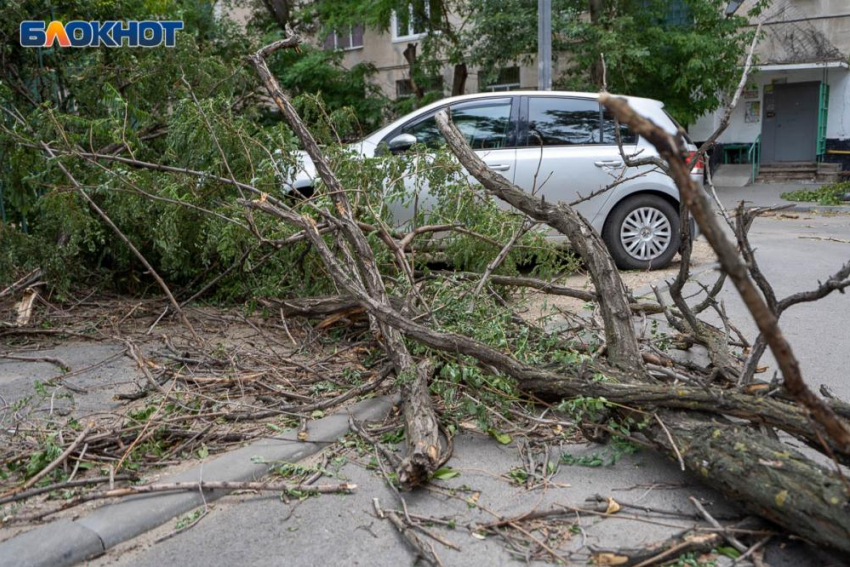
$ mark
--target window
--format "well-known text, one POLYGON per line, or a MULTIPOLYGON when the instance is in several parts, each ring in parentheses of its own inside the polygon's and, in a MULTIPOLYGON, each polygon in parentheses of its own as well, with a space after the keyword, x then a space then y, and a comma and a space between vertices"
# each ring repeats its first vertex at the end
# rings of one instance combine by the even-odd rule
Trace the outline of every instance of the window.
POLYGON ((514 90, 520 88, 520 68, 516 66, 501 69, 493 82, 484 84, 480 90, 484 91, 497 92, 514 90))
POLYGON ((734 15, 741 6, 743 4, 743 0, 733 0, 729 1, 725 10, 725 15, 728 17, 734 15))
MULTIPOLYGON (((508 147, 508 139, 510 131, 510 121, 511 103, 510 99, 501 99, 493 101, 465 103, 452 106, 452 120, 465 137, 467 142, 473 150, 498 149, 508 147)), ((401 132, 411 134, 417 138, 417 142, 431 148, 442 146, 444 142, 433 115, 403 128, 401 132)))
POLYGON ((393 41, 399 41, 416 40, 427 34, 431 26, 431 22, 435 21, 440 17, 438 0, 417 0, 408 3, 408 9, 393 12, 391 27, 393 41))
POLYGON ((694 19, 690 7, 682 0, 673 0, 669 6, 666 21, 667 25, 671 27, 684 27, 693 25, 694 19))
POLYGON ((414 90, 412 82, 410 79, 405 79, 401 80, 396 80, 396 94, 397 98, 404 98, 410 96, 414 94, 414 90))
POLYGON ((345 50, 363 48, 363 42, 364 26, 359 24, 348 27, 350 28, 344 34, 336 31, 331 32, 326 38, 324 44, 326 50, 338 49, 345 50))
MULTIPOLYGON (((603 113, 603 144, 612 145, 616 145, 617 143, 615 128, 615 123, 613 115, 606 109, 603 113)), ((633 145, 637 143, 637 136, 629 129, 627 125, 620 123, 619 126, 621 143, 624 145, 633 145)))
MULTIPOLYGON (((413 83, 410 79, 396 80, 396 98, 404 98, 415 94, 413 83)), ((435 78, 426 80, 424 83, 419 85, 423 88, 423 93, 434 92, 443 92, 443 77, 437 77, 435 78)))
MULTIPOLYGON (((528 119, 529 131, 526 146, 539 146, 541 142, 545 146, 580 145, 600 144, 613 145, 617 143, 613 118, 608 111, 603 111, 596 100, 547 97, 531 97, 529 101, 528 119)), ((636 144, 636 138, 626 125, 620 124, 620 133, 623 144, 636 144)))
POLYGON ((601 112, 598 102, 594 100, 545 97, 531 97, 529 101, 528 119, 529 129, 527 145, 534 146, 542 145, 547 146, 598 144, 602 143, 600 126, 601 112))

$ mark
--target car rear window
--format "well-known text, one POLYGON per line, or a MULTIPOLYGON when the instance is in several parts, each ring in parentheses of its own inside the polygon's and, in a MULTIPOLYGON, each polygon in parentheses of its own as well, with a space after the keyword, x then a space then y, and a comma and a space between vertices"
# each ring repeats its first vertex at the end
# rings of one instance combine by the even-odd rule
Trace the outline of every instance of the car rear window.
POLYGON ((677 131, 682 133, 684 140, 689 144, 694 144, 684 128, 677 122, 673 116, 669 114, 666 110, 662 110, 667 117, 674 125, 677 131))

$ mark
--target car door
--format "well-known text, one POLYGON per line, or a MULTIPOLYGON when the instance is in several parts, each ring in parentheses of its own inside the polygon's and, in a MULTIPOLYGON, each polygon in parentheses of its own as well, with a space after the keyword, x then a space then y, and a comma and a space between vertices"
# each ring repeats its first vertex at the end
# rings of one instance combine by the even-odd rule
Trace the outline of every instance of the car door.
MULTIPOLYGON (((521 101, 519 143, 516 151, 515 184, 526 191, 533 192, 551 202, 573 203, 580 199, 588 198, 575 207, 591 223, 610 196, 610 191, 592 196, 618 179, 623 174, 623 164, 613 129, 613 121, 607 118, 597 99, 553 96, 528 96, 521 101)), ((622 126, 621 131, 624 149, 628 154, 634 152, 636 138, 622 126)))
MULTIPOLYGON (((485 162, 489 167, 511 181, 514 179, 517 129, 516 120, 519 110, 517 97, 483 98, 452 104, 450 108, 453 122, 464 135, 467 142, 485 162)), ((406 193, 413 198, 392 200, 386 203, 397 226, 407 224, 415 216, 416 212, 434 210, 439 199, 429 191, 429 183, 424 174, 416 173, 431 165, 431 158, 426 151, 411 161, 408 174, 404 180, 406 193)), ((435 115, 441 108, 414 119, 388 135, 385 141, 389 143, 400 134, 413 135, 420 146, 435 149, 443 146, 445 142, 436 123, 435 115)))

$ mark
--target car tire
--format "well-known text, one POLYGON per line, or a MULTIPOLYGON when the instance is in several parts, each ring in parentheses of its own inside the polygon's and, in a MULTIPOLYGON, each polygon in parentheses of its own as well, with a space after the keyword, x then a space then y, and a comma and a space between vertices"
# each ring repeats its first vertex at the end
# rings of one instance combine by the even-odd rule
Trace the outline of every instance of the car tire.
POLYGON ((647 270, 664 268, 670 263, 678 251, 680 243, 679 215, 677 209, 669 202, 660 196, 651 194, 638 194, 625 199, 612 210, 605 223, 602 236, 618 268, 622 270, 647 270))

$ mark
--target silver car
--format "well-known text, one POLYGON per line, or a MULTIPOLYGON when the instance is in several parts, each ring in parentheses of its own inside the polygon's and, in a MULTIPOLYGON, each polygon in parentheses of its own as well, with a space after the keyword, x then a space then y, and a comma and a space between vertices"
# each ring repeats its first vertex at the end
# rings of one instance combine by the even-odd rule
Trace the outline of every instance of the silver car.
MULTIPOLYGON (((617 144, 614 120, 598 102, 598 93, 514 91, 502 93, 484 93, 444 99, 415 111, 377 131, 353 147, 366 158, 385 151, 401 154, 417 144, 436 148, 444 143, 434 118, 439 110, 449 107, 454 122, 472 147, 491 168, 524 190, 533 191, 551 202, 572 203, 584 199, 574 206, 602 236, 620 269, 652 269, 667 266, 679 248, 679 193, 672 180, 653 166, 625 167, 617 144), (600 190, 614 184, 608 192, 600 190)), ((625 96, 633 108, 669 132, 676 133, 679 125, 664 111, 661 101, 625 96)), ((658 155, 653 146, 621 125, 620 134, 625 155, 640 158, 658 155)), ((307 157, 291 184, 302 193, 311 194, 316 172, 307 157)), ((411 219, 414 211, 397 204, 389 206, 396 223, 403 224, 411 219)), ((419 207, 428 208, 427 187, 423 196, 421 184, 412 178, 409 183, 420 191, 419 207)), ((701 184, 703 176, 702 163, 692 170, 692 177, 701 184)), ((687 148, 692 156, 696 148, 688 139, 687 148)))

